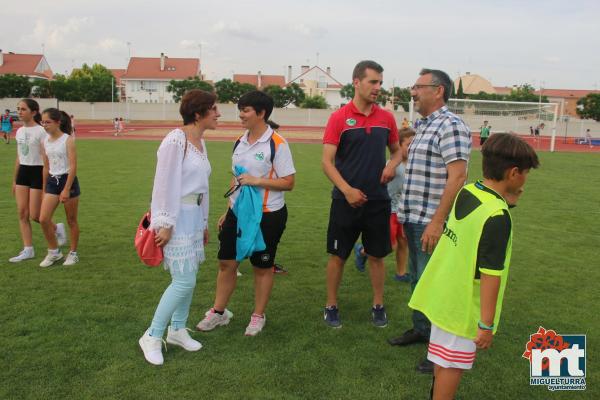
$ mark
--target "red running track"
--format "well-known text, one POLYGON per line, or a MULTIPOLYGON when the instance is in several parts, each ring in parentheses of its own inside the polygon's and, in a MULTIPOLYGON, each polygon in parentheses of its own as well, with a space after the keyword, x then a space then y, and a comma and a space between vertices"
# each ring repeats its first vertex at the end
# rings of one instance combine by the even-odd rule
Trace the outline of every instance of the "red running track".
MULTIPOLYGON (((113 137, 114 129, 111 123, 77 123, 76 128, 77 136, 81 138, 99 139, 130 140, 161 140, 162 136, 150 135, 127 135, 128 132, 134 132, 138 130, 155 129, 165 129, 165 135, 168 131, 181 125, 175 124, 162 123, 150 124, 125 124, 125 136, 113 137)), ((555 151, 598 153, 600 152, 600 146, 595 146, 591 148, 587 145, 575 144, 576 137, 567 137, 565 142, 565 137, 557 136, 555 140, 555 151)), ((282 126, 279 130, 285 134, 286 131, 299 133, 304 132, 309 132, 313 133, 312 137, 293 137, 287 138, 290 142, 309 143, 321 143, 321 139, 314 137, 314 131, 323 131, 325 127, 309 126, 282 126)), ((525 140, 533 146, 537 151, 550 151, 551 136, 541 136, 537 138, 529 135, 519 135, 525 140)), ((229 130, 241 130, 239 123, 221 123, 218 128, 229 130)), ((238 136, 228 134, 228 135, 220 137, 211 137, 206 139, 213 141, 234 141, 238 136)), ((473 148, 479 148, 479 135, 475 133, 472 136, 473 144, 473 148)))

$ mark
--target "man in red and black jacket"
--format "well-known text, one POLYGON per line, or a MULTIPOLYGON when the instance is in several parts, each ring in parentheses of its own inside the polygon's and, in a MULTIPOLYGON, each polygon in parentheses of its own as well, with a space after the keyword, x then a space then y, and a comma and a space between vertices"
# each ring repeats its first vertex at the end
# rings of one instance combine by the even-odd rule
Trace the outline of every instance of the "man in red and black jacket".
POLYGON ((360 61, 353 70, 354 97, 352 101, 332 114, 325 129, 322 162, 324 172, 334 185, 327 237, 327 251, 330 255, 327 266, 327 301, 324 313, 324 320, 330 326, 336 328, 342 327, 337 305, 337 293, 342 277, 344 264, 360 234, 367 255, 373 292, 373 307, 371 311, 374 326, 387 327, 387 318, 383 304, 384 281, 385 275, 383 258, 391 252, 389 233, 390 200, 386 185, 394 176, 401 157, 399 149, 397 125, 392 114, 380 108, 376 103, 382 84, 383 67, 373 61, 360 61), (391 159, 386 165, 386 147, 390 149, 391 159))

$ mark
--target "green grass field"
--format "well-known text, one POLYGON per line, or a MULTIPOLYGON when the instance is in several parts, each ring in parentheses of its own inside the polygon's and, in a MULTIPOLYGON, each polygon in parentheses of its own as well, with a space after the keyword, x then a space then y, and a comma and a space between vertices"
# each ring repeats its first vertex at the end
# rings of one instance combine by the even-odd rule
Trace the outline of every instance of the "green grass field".
MULTIPOLYGON (((209 333, 192 333, 205 347, 194 354, 169 346, 163 367, 153 367, 144 360, 137 341, 151 321, 156 304, 171 278, 162 268, 148 269, 137 260, 132 241, 139 218, 148 205, 158 142, 78 140, 79 175, 82 191, 80 203, 80 263, 73 267, 38 268, 46 250, 39 225, 33 225, 37 259, 12 266, 7 260, 22 248, 13 198, 10 193, 16 145, 0 145, 0 225, 3 231, 0 246, 0 399, 159 399, 166 398, 233 399, 426 399, 432 378, 417 373, 413 368, 424 357, 427 347, 392 348, 385 341, 410 327, 409 285, 393 281, 392 257, 387 260, 386 306, 391 323, 383 330, 370 325, 371 290, 368 275, 357 273, 352 259, 348 261, 339 297, 343 328, 337 331, 324 326, 321 310, 325 300, 325 238, 331 186, 320 170, 320 145, 292 144, 297 171, 296 189, 286 196, 289 209, 288 225, 278 252, 278 261, 291 271, 288 276, 277 276, 264 331, 254 339, 243 336, 253 305, 252 275, 247 261, 241 267, 242 275, 229 307, 235 315, 230 325, 209 333)), ((474 369, 463 377, 458 399, 534 399, 599 398, 598 373, 600 250, 600 188, 598 176, 600 157, 596 154, 541 154, 542 169, 532 172, 521 202, 512 214, 515 222, 513 258, 500 328, 491 351, 479 353, 474 369), (540 325, 564 334, 588 334, 587 391, 551 393, 544 387, 529 386, 529 362, 521 357, 526 343, 540 325)), ((188 324, 192 328, 212 304, 215 289, 217 244, 215 222, 227 205, 221 195, 228 189, 231 143, 208 143, 213 172, 211 179, 211 242, 207 249, 207 262, 201 266, 188 324)), ((470 180, 480 178, 480 154, 473 151, 470 180)), ((64 222, 62 208, 56 218, 64 222)))

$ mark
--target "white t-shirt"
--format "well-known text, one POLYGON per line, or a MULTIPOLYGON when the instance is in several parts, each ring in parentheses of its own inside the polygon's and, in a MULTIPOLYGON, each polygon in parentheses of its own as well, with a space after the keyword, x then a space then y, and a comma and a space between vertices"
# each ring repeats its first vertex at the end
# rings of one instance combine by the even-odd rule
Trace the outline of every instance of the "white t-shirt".
POLYGON ((67 147, 66 143, 70 135, 63 133, 63 135, 56 140, 52 140, 50 135, 46 136, 43 141, 43 146, 49 162, 49 171, 50 175, 57 176, 68 174, 70 167, 67 152, 67 147))
POLYGON ((209 203, 209 179, 211 172, 211 166, 207 156, 207 152, 204 140, 202 142, 203 152, 188 141, 184 156, 184 151, 186 143, 185 133, 180 129, 174 129, 164 138, 157 152, 157 163, 152 195, 151 210, 151 225, 152 229, 175 226, 183 198, 189 195, 202 194, 201 208, 205 225, 208 219, 209 203))
MULTIPOLYGON (((257 141, 252 144, 248 144, 248 132, 245 132, 232 155, 232 171, 235 165, 243 166, 247 170, 249 175, 262 178, 269 178, 273 179, 285 177, 296 173, 291 153, 289 146, 286 140, 272 129, 268 127, 264 134, 257 141), (272 135, 276 150, 272 165, 271 163, 271 148, 270 141, 272 135)), ((263 199, 263 212, 270 212, 280 210, 285 204, 284 193, 281 191, 266 189, 257 186, 260 195, 263 199)), ((230 206, 232 208, 240 191, 235 191, 230 198, 230 206)))
POLYGON ((41 143, 47 135, 45 130, 41 125, 37 125, 30 127, 23 126, 18 129, 16 135, 17 149, 19 161, 19 164, 31 166, 43 166, 43 161, 42 154, 41 143))

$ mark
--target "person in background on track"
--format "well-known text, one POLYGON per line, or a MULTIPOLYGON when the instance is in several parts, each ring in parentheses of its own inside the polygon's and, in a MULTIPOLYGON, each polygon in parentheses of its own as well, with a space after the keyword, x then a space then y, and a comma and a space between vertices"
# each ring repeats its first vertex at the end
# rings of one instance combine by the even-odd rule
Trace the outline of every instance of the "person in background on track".
POLYGON ((10 109, 6 109, 4 114, 0 116, 0 129, 2 130, 4 138, 6 144, 10 144, 10 134, 12 130, 13 120, 9 113, 10 113, 10 109))

